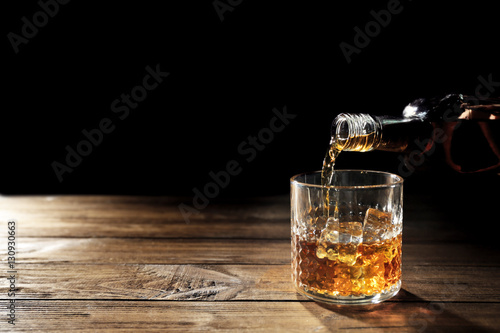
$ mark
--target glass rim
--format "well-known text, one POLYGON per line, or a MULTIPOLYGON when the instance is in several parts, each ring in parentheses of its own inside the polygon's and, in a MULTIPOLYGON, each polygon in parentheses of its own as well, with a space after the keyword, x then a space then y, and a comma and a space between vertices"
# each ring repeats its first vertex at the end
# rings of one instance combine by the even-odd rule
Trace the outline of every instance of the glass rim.
MULTIPOLYGON (((390 176, 394 181, 389 183, 383 184, 361 185, 343 186, 339 186, 331 185, 326 188, 332 189, 359 189, 382 188, 388 188, 397 186, 403 184, 404 178, 396 174, 388 172, 372 170, 356 169, 340 169, 338 170, 334 170, 334 172, 355 172, 364 173, 381 174, 390 176)), ((325 188, 322 184, 315 184, 299 181, 295 179, 301 176, 308 175, 321 174, 321 170, 317 170, 310 172, 305 172, 295 175, 290 178, 290 183, 309 187, 318 188, 325 188)))

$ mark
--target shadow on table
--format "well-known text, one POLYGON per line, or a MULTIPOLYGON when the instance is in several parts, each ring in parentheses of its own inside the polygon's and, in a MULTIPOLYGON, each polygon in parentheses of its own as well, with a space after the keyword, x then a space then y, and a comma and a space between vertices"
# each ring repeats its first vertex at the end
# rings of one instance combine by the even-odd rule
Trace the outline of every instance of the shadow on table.
POLYGON ((303 306, 322 321, 324 326, 333 332, 342 329, 378 329, 385 332, 446 332, 451 330, 455 332, 492 332, 492 330, 480 326, 446 309, 450 303, 427 301, 401 288, 397 296, 388 301, 382 303, 369 305, 337 305, 314 302, 304 302, 303 306), (355 320, 348 324, 340 320, 346 317, 355 320), (321 308, 327 310, 322 312, 321 308))

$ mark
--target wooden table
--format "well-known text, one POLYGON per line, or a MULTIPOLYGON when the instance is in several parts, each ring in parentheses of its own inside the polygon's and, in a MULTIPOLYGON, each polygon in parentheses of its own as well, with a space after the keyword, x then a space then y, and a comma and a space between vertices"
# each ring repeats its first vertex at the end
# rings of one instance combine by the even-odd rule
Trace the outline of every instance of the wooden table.
POLYGON ((290 244, 289 197, 276 197, 211 204, 198 215, 192 215, 189 224, 184 221, 178 209, 179 199, 161 197, 97 196, 14 196, 0 198, 2 260, 1 264, 0 327, 2 331, 140 331, 285 331, 330 332, 343 331, 380 332, 457 332, 485 332, 500 329, 500 252, 498 247, 471 241, 467 231, 450 226, 440 211, 428 208, 424 198, 406 196, 403 246, 403 286, 397 297, 380 304, 365 306, 330 306, 316 303, 296 294, 290 282, 290 244), (8 231, 7 222, 11 219, 16 220, 15 297, 8 297, 10 274, 6 255, 8 231), (15 326, 6 323, 11 299, 15 299, 15 326))

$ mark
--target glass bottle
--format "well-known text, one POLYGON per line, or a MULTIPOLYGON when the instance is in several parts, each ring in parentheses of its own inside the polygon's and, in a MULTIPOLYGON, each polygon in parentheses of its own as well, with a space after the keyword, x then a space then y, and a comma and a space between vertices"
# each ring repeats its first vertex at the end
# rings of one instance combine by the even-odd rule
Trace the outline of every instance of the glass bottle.
POLYGON ((449 166, 457 172, 464 173, 496 170, 500 169, 500 98, 478 99, 472 96, 450 94, 441 98, 425 99, 418 99, 408 105, 403 111, 402 115, 398 117, 343 113, 337 116, 332 125, 332 148, 337 151, 352 151, 363 152, 375 150, 389 151, 402 153, 406 167, 410 170, 419 166, 425 160, 438 155, 442 156, 449 166), (441 154, 435 154, 438 150, 441 154))

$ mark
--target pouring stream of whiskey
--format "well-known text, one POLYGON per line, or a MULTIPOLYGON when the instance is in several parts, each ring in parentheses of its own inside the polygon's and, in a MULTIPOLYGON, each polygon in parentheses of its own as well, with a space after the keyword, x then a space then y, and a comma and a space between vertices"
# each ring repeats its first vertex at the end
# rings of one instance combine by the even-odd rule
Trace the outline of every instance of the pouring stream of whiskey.
MULTIPOLYGON (((336 140, 334 136, 332 136, 329 148, 324 158, 321 176, 321 183, 323 187, 324 207, 323 213, 326 218, 330 217, 330 191, 329 187, 333 184, 334 168, 335 162, 341 151, 342 147, 338 145, 336 140)), ((333 218, 338 221, 338 211, 337 200, 335 200, 335 206, 333 214, 333 218)))
MULTIPOLYGON (((324 208, 323 213, 327 220, 330 216, 330 186, 337 184, 334 171, 335 162, 342 150, 345 150, 362 152, 371 150, 373 146, 373 142, 376 140, 376 136, 374 132, 366 134, 361 134, 354 136, 350 136, 347 138, 338 138, 334 135, 331 137, 330 146, 324 158, 321 176, 321 185, 323 186, 324 208)), ((338 211, 337 198, 333 198, 335 203, 333 214, 334 221, 338 221, 338 211)))

